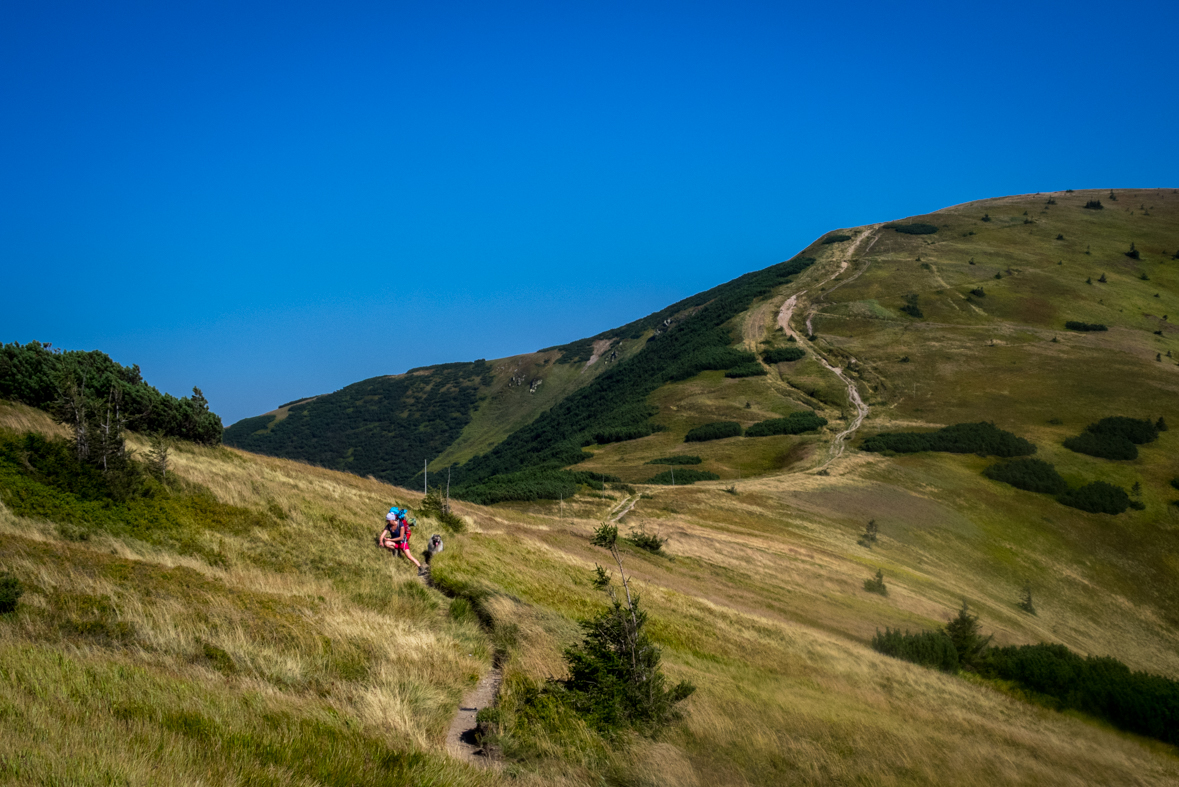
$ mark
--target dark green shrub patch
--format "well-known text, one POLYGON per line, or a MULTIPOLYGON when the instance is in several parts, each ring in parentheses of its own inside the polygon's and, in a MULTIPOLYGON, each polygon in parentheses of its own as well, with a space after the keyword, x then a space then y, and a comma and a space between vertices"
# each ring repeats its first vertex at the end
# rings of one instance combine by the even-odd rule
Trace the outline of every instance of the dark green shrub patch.
POLYGON ((1132 460, 1137 458, 1138 454, 1137 448, 1131 441, 1120 435, 1096 434, 1089 432, 1084 432, 1079 435, 1068 438, 1063 442, 1064 446, 1072 451, 1100 458, 1115 460, 1132 460))
POLYGON ((1106 417, 1086 427, 1086 431, 1095 434, 1120 436, 1137 445, 1141 445, 1155 441, 1158 436, 1157 424, 1149 419, 1136 419, 1120 416, 1106 417))
POLYGON ((1080 657, 1062 645, 1041 644, 990 648, 979 666, 984 675, 1014 682, 1025 688, 1056 701, 1060 709, 1074 709, 1100 718, 1123 730, 1151 737, 1173 745, 1179 745, 1179 681, 1142 672, 1133 672, 1118 660, 1107 657, 1080 657))
POLYGON ((663 547, 666 543, 667 539, 661 537, 657 534, 647 532, 645 529, 640 528, 623 537, 623 540, 640 549, 656 554, 663 554, 663 547))
POLYGON ((984 470, 984 476, 1005 483, 1027 491, 1057 495, 1067 491, 1067 484, 1052 464, 1036 459, 1017 459, 1010 462, 993 465, 984 470))
POLYGON ((889 656, 947 672, 956 672, 958 667, 958 656, 952 640, 942 631, 929 631, 914 633, 896 631, 886 628, 884 633, 877 631, 871 642, 871 647, 878 652, 889 656))
POLYGON ((677 381, 690 378, 703 371, 714 370, 724 370, 757 361, 756 357, 750 352, 728 347, 716 346, 702 349, 688 356, 670 368, 668 372, 668 381, 677 381))
POLYGON ((1084 332, 1097 332, 1106 331, 1109 329, 1103 324, 1096 324, 1070 320, 1065 323, 1066 329, 1084 332))
POLYGON ((661 485, 687 485, 699 481, 720 480, 718 475, 708 471, 699 471, 685 468, 678 470, 667 470, 649 479, 646 483, 661 485))
POLYGON ((4 614, 14 612, 17 608, 19 599, 23 594, 23 589, 18 579, 10 574, 6 573, 0 573, 0 614, 4 614))
POLYGON ((771 419, 754 424, 745 430, 745 437, 758 437, 776 435, 789 435, 802 433, 815 430, 827 425, 828 421, 811 411, 800 411, 783 418, 771 419))
POLYGON ((875 452, 890 451, 901 453, 910 453, 922 451, 940 451, 954 453, 973 453, 1003 457, 1029 456, 1035 452, 1035 446, 1026 440, 986 422, 953 425, 933 432, 920 433, 914 432, 882 433, 865 439, 861 445, 862 450, 875 452))
POLYGON ((1087 426, 1083 434, 1064 440, 1064 446, 1076 452, 1102 458, 1117 460, 1132 460, 1138 457, 1136 445, 1148 443, 1157 439, 1158 431, 1157 424, 1147 419, 1138 419, 1116 416, 1106 418, 1087 426))
POLYGON ((715 422, 703 425, 690 430, 684 438, 684 442, 701 442, 740 436, 743 430, 738 422, 728 421, 724 422, 715 422))
POLYGON ((1100 200, 1089 200, 1084 206, 1085 209, 1100 210, 1104 207, 1100 200))
POLYGON ((1105 482, 1097 481, 1063 493, 1056 499, 1064 505, 1092 513, 1120 514, 1131 506, 1131 500, 1125 490, 1118 486, 1105 482))
POLYGON ((1170 482, 1171 486, 1175 488, 1175 489, 1179 489, 1179 477, 1175 478, 1173 478, 1170 482))
POLYGON ((890 225, 891 229, 899 233, 914 235, 923 235, 936 233, 938 229, 935 225, 924 223, 911 223, 909 224, 902 224, 890 225))
POLYGON ((829 235, 823 239, 822 244, 832 244, 846 241, 852 239, 851 235, 837 233, 829 235))
POLYGON ((661 425, 648 422, 643 424, 602 430, 593 435, 593 443, 600 444, 606 444, 637 439, 648 436, 664 429, 661 425))
POLYGON ((795 361, 805 357, 806 353, 802 348, 795 346, 790 347, 772 348, 762 352, 762 358, 767 363, 779 363, 795 361))
POLYGON ((906 305, 901 307, 901 311, 917 319, 923 318, 923 313, 918 304, 919 296, 915 294, 909 294, 905 296, 906 305))
POLYGON ((531 468, 524 471, 496 476, 482 483, 465 489, 463 499, 483 505, 508 501, 529 501, 541 499, 555 500, 572 497, 582 484, 598 490, 604 489, 604 482, 619 482, 618 477, 582 471, 569 471, 553 468, 531 468))
POLYGON ((645 464, 672 465, 697 465, 702 463, 700 456, 682 455, 674 455, 650 460, 645 464))
POLYGON ((751 361, 734 367, 725 373, 725 378, 739 378, 768 375, 768 371, 759 363, 755 361, 751 361))

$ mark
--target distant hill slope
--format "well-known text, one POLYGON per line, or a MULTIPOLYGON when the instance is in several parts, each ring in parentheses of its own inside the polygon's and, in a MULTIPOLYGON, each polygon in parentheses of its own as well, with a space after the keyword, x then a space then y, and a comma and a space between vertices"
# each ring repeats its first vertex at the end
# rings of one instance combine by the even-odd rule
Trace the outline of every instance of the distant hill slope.
MULTIPOLYGON (((289 415, 237 423, 225 433, 229 444, 409 483, 429 459, 432 474, 452 467, 457 493, 479 501, 567 497, 582 479, 560 474, 571 467, 632 483, 645 481, 666 470, 648 463, 672 453, 700 457, 699 470, 730 480, 790 469, 816 471, 864 436, 888 430, 991 421, 1032 441, 1049 454, 1088 423, 1110 415, 1157 418, 1171 413, 1179 396, 1179 199, 1175 190, 1100 190, 1006 197, 969 203, 883 225, 837 230, 817 240, 790 262, 749 274, 612 331, 540 352, 488 363, 492 371, 467 378, 473 401, 432 405, 432 398, 453 396, 445 385, 414 388, 415 407, 366 405, 369 422, 308 441, 323 397, 288 409, 302 414, 306 430, 297 432, 289 415), (735 422, 743 428, 811 409, 830 423, 816 431, 684 444, 687 431, 712 422, 735 422), (362 446, 376 437, 396 442, 403 465, 372 462, 362 446), (437 420, 419 414, 450 407, 454 415, 437 420), (1107 328, 1103 331, 1074 332, 1071 322, 1107 328), (865 402, 863 413, 851 399, 852 390, 865 402)), ((409 396, 407 383, 385 384, 393 397, 409 396)), ((1078 472, 1100 478, 1096 466, 1078 472)))
POLYGON ((469 423, 481 389, 491 384, 492 369, 484 360, 412 370, 402 375, 379 377, 355 383, 337 392, 284 406, 278 412, 240 421, 225 431, 225 443, 247 450, 299 460, 404 484, 421 472, 423 461, 434 457, 454 441, 469 423))
MULTIPOLYGON (((270 413, 241 420, 226 429, 224 440, 229 445, 268 455, 297 459, 411 486, 420 476, 424 460, 435 469, 457 464, 490 450, 573 392, 640 352, 651 337, 663 334, 678 320, 741 288, 752 278, 769 276, 777 285, 786 279, 779 276, 783 263, 696 295, 619 328, 572 343, 490 362, 480 361, 414 369, 402 375, 379 377, 356 383, 334 393, 288 403, 270 413)), ((727 315, 741 311, 729 304, 727 315)), ((720 338, 717 346, 729 344, 727 337, 720 338)), ((628 417, 612 418, 620 424, 628 417)))

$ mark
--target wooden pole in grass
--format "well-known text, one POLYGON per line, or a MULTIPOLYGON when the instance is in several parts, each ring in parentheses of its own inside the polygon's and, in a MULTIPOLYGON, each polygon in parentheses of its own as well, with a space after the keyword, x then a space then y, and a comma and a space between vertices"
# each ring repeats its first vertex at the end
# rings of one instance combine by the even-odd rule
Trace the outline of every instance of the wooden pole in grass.
POLYGON ((424 491, 424 495, 428 494, 428 460, 424 460, 424 483, 423 487, 424 491))

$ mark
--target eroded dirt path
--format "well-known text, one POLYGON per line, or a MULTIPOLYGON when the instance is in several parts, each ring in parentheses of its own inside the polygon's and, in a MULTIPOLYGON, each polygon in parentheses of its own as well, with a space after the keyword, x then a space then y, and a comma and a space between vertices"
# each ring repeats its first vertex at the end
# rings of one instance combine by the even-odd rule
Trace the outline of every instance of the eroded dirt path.
POLYGON ((619 522, 625 515, 631 511, 640 499, 638 495, 625 497, 608 515, 609 520, 613 522, 619 522))
MULTIPOLYGON (((834 366, 822 355, 806 337, 813 334, 812 321, 822 299, 822 295, 810 303, 805 322, 807 332, 805 336, 799 334, 791 327, 791 321, 800 299, 808 290, 803 290, 789 297, 783 304, 778 315, 778 324, 787 335, 793 337, 795 341, 822 365, 840 379, 847 389, 849 402, 856 411, 845 429, 837 434, 832 441, 826 461, 817 470, 824 470, 843 454, 848 440, 861 426, 869 411, 868 407, 861 396, 855 381, 840 367, 834 366)), ((872 246, 878 237, 879 225, 874 225, 862 234, 842 252, 837 269, 817 285, 821 287, 845 272, 862 247, 865 254, 872 246)), ((866 268, 866 264, 852 276, 831 288, 827 293, 859 277, 866 268)))
MULTIPOLYGON (((495 665, 481 677, 474 689, 464 695, 451 721, 446 738, 446 749, 450 755, 475 766, 487 766, 495 764, 496 760, 481 745, 476 738, 477 714, 480 709, 494 706, 503 680, 503 672, 501 666, 495 665)), ((433 587, 427 563, 425 571, 418 573, 418 580, 428 587, 433 587)))
POLYGON ((479 710, 494 705, 503 679, 502 669, 496 666, 483 676, 473 690, 464 696, 447 732, 446 745, 448 753, 473 765, 486 766, 495 762, 489 753, 482 748, 475 738, 476 717, 479 710))

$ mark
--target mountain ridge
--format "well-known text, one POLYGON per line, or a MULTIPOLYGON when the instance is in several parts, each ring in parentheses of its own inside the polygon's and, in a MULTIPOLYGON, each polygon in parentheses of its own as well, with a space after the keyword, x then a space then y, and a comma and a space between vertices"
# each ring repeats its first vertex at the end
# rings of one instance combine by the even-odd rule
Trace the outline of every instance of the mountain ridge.
MULTIPOLYGON (((913 364, 902 366, 888 354, 913 339, 913 351, 923 353, 935 343, 965 340, 965 332, 992 332, 987 347, 1012 348, 1008 335, 1030 336, 1029 330, 1084 354, 1093 350, 1066 336, 1065 317, 1054 318, 1070 292, 1072 309, 1102 312, 1115 337, 1140 336, 1123 303, 1117 313, 1081 279, 1051 268, 1049 255, 1092 266, 1089 281, 1105 276, 1094 267, 1106 264, 1112 277, 1131 264, 1141 281, 1151 281, 1142 265, 1159 266, 1159 306, 1176 293, 1159 241, 1176 226, 1174 190, 1111 191, 1105 189, 1010 196, 967 202, 901 220, 825 232, 795 257, 815 260, 820 274, 806 274, 794 288, 801 320, 791 337, 782 329, 780 306, 789 293, 785 289, 732 319, 726 346, 753 354, 790 342, 807 349, 802 361, 746 367, 754 376, 745 382, 705 383, 711 372, 704 371, 691 401, 673 405, 675 381, 664 381, 646 405, 655 418, 611 416, 631 430, 595 433, 613 445, 600 444, 587 466, 607 474, 641 481, 633 466, 607 468, 601 461, 655 441, 671 451, 673 436, 701 424, 687 422, 685 408, 748 424, 805 408, 816 410, 833 424, 820 441, 830 441, 849 426, 849 391, 880 404, 862 428, 865 435, 877 428, 877 418, 926 423, 928 408, 912 408, 915 395, 925 398, 928 380, 912 379, 913 364), (745 412, 704 402, 726 387, 745 391, 745 412), (1110 249, 1111 236, 1124 235, 1126 253, 1135 241, 1146 256, 1137 261, 1110 249), (1104 198, 1105 210, 1085 210, 1085 206, 1104 198)), ((651 340, 677 327, 672 317, 688 315, 743 276, 624 325, 577 341, 495 361, 495 385, 481 388, 458 435, 419 451, 398 482, 415 484, 422 460, 430 461, 430 472, 456 471, 459 487, 486 477, 487 457, 508 449, 500 448, 615 365, 646 351, 651 340), (611 353, 592 362, 595 345, 611 353)), ((779 468, 786 459, 721 460, 708 470, 727 478, 779 468)), ((936 353, 920 374, 944 374, 953 365, 936 353)), ((1162 351, 1173 326, 1156 316, 1152 330, 1162 351)), ((241 438, 242 425, 227 429, 227 440, 253 450, 269 449, 241 438)), ((586 460, 580 445, 564 452, 561 468, 586 460)), ((796 458, 810 451, 802 438, 781 450, 796 458)), ((944 411, 960 392, 942 385, 940 391, 953 394, 934 408, 944 411)), ((564 494, 567 484, 542 493, 564 494)), ((972 420, 957 406, 957 420, 972 420)), ((979 351, 964 344, 962 351, 972 356, 979 351)), ((749 364, 749 355, 727 360, 749 364)), ((985 366, 993 361, 981 356, 974 361, 985 366)), ((276 416, 270 428, 284 429, 276 416)))

